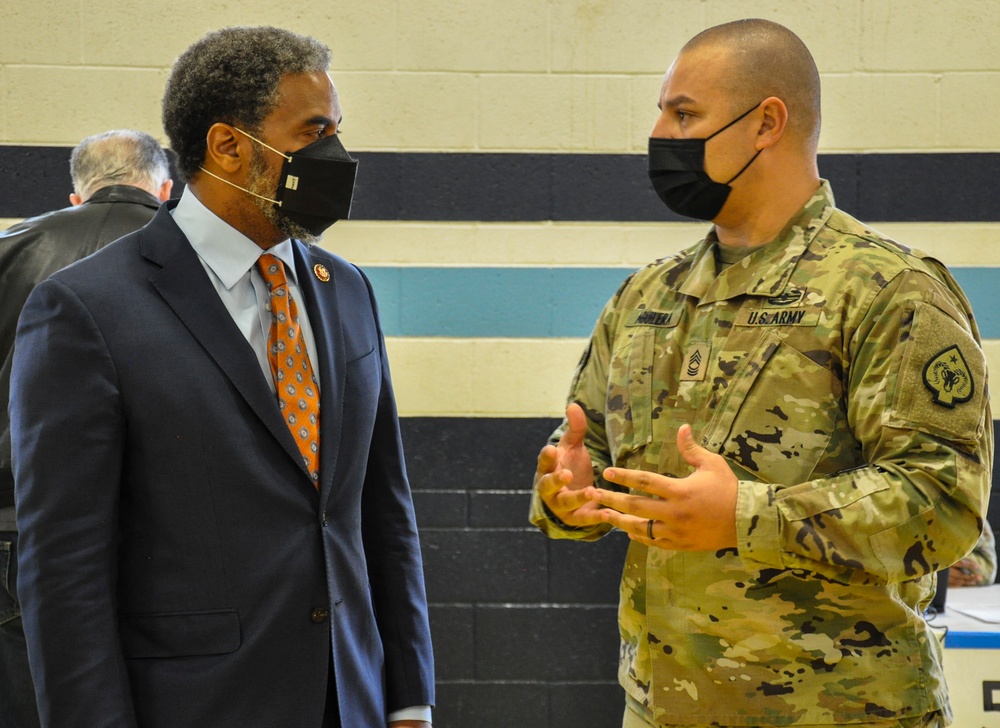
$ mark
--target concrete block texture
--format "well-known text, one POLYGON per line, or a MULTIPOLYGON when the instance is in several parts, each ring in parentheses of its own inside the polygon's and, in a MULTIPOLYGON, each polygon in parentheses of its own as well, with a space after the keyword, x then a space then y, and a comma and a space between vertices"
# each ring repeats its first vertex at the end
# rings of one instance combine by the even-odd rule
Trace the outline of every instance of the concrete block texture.
POLYGON ((672 2, 650 3, 643 0, 619 0, 612 2, 597 0, 553 0, 552 5, 552 68, 556 71, 574 73, 597 73, 662 74, 673 56, 686 40, 705 27, 705 2, 672 2))
POLYGON ((435 650, 435 675, 437 684, 446 681, 467 681, 473 678, 476 668, 476 655, 474 645, 474 617, 475 607, 467 604, 454 605, 434 604, 429 607, 429 618, 435 650))
POLYGON ((996 29, 1000 23, 1000 4, 993 2, 949 2, 945 0, 926 0, 916 3, 899 0, 869 0, 860 4, 862 37, 863 66, 872 71, 909 72, 995 71, 1000 65, 1000 46, 997 42, 996 29))
POLYGON ((458 3, 387 0, 333 5, 311 1, 283 8, 256 1, 218 6, 186 0, 166 6, 130 0, 83 1, 70 9, 48 0, 8 3, 0 29, 0 74, 6 75, 5 124, 0 123, 0 143, 71 143, 100 127, 132 125, 159 134, 159 99, 167 70, 180 52, 207 31, 225 24, 276 24, 318 37, 333 49, 332 73, 342 92, 347 147, 357 149, 458 151, 499 150, 642 152, 653 120, 659 81, 676 52, 689 37, 707 26, 743 17, 766 17, 790 26, 809 44, 828 88, 825 110, 830 128, 823 138, 823 149, 861 150, 995 149, 994 75, 1000 70, 1000 44, 993 42, 1000 9, 998 3, 951 3, 940 0, 806 0, 799 2, 736 0, 675 0, 668 2, 573 0, 515 0, 505 3, 458 3), (36 110, 56 104, 63 116, 37 124, 36 110))
POLYGON ((591 681, 615 680, 619 647, 615 606, 539 605, 480 605, 476 609, 476 649, 478 654, 490 656, 477 664, 477 677, 486 680, 591 681))
POLYGON ((458 3, 445 0, 399 0, 397 7, 398 17, 398 31, 396 36, 397 70, 497 72, 526 71, 546 71, 548 66, 548 3, 540 3, 535 0, 508 0, 502 3, 458 3))
POLYGON ((420 533, 428 600, 433 603, 490 603, 529 602, 541 599, 546 592, 546 539, 532 528, 510 529, 437 529, 425 528, 420 533))
POLYGON ((477 144, 477 76, 466 73, 339 71, 333 69, 331 75, 338 89, 344 115, 342 141, 347 149, 387 149, 415 151, 449 151, 475 148, 477 144))
POLYGON ((454 682, 442 681, 437 685, 439 705, 435 710, 434 725, 438 728, 466 728, 473 726, 480 728, 602 728, 620 725, 624 704, 623 692, 616 682, 611 680, 598 682, 575 682, 553 683, 499 681, 454 682))
POLYGON ((6 92, 4 97, 7 120, 5 141, 16 144, 63 144, 74 147, 84 136, 116 128, 132 128, 146 131, 164 142, 160 121, 160 100, 166 77, 166 70, 154 68, 104 68, 79 66, 13 65, 6 68, 6 92))
MULTIPOLYGON (((549 728, 549 686, 535 682, 519 682, 499 681, 489 682, 469 681, 439 681, 436 687, 438 704, 434 712, 434 728, 468 728, 474 726, 481 728, 549 728)), ((589 725, 583 722, 580 726, 589 725)))
POLYGON ((931 150, 940 147, 942 140, 941 115, 927 112, 941 108, 941 79, 940 75, 905 73, 892 75, 863 73, 828 75, 823 77, 823 116, 820 140, 821 149, 829 152, 859 150, 884 151, 907 149, 931 150))
POLYGON ((1000 116, 1000 71, 953 73, 942 76, 940 86, 941 113, 939 127, 939 143, 942 148, 959 150, 972 149, 1000 149, 1000 123, 995 122, 1000 116), (975 113, 971 113, 967 105, 970 99, 976 99, 975 113), (986 119, 994 119, 994 124, 982 123, 986 119))
POLYGON ((80 44, 81 30, 79 13, 73 10, 68 11, 66 3, 55 0, 12 0, 3 4, 3 21, 0 25, 0 64, 79 64, 83 62, 80 44))

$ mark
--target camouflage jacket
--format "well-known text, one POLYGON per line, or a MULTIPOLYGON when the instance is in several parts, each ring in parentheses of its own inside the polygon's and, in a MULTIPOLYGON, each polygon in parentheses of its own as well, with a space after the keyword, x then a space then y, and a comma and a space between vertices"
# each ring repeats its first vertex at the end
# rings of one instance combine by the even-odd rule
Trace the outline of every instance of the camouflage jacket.
MULTIPOLYGON (((568 395, 583 406, 589 422, 586 443, 598 475, 608 464, 683 477, 692 471, 676 451, 676 429, 688 421, 703 446, 726 457, 739 480, 736 520, 739 548, 714 552, 677 552, 631 544, 624 567, 619 606, 621 684, 661 724, 780 725, 842 723, 898 719, 948 707, 939 643, 921 616, 934 591, 934 572, 967 554, 980 534, 989 486, 993 447, 984 356, 967 299, 942 264, 887 239, 835 208, 826 183, 774 241, 716 275, 714 231, 700 244, 634 272, 604 308, 568 395)), ((547 517, 535 493, 531 521, 551 537, 593 540, 606 533, 607 525, 574 531, 547 517)))

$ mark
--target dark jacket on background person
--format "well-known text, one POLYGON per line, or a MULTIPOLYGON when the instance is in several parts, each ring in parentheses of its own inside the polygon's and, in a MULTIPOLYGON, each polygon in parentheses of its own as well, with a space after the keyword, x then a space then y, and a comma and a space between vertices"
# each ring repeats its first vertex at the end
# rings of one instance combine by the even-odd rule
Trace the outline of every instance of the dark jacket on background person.
POLYGON ((10 371, 16 326, 21 309, 34 286, 55 272, 89 255, 114 240, 138 229, 152 219, 160 203, 156 197, 140 188, 128 185, 112 185, 98 190, 83 204, 46 213, 23 221, 0 233, 0 390, 0 508, 14 506, 13 478, 11 468, 10 429, 8 410, 10 371))

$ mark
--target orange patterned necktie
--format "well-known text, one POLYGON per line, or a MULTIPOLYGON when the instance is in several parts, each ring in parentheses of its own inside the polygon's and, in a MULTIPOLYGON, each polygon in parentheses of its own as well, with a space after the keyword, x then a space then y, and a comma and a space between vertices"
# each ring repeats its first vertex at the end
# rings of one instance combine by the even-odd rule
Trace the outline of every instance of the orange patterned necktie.
POLYGON ((258 267, 269 290, 270 301, 269 306, 272 318, 268 341, 268 358, 277 393, 280 411, 299 448, 314 484, 319 485, 319 389, 298 324, 298 311, 296 303, 289 294, 283 262, 273 255, 264 253, 257 260, 258 267))

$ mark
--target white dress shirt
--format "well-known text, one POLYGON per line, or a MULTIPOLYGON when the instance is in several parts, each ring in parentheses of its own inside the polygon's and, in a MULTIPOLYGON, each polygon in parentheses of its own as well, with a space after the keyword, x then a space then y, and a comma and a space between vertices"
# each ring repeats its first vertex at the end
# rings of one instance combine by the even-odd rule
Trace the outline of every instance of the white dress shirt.
POLYGON ((265 252, 280 258, 285 267, 289 293, 297 304, 300 329, 314 373, 319 381, 319 365, 314 338, 302 296, 297 283, 298 277, 290 238, 286 239, 266 251, 205 207, 187 187, 172 214, 174 220, 191 244, 217 292, 241 332, 253 348, 271 391, 276 392, 267 354, 267 345, 272 317, 269 308, 269 292, 255 261, 265 252))

